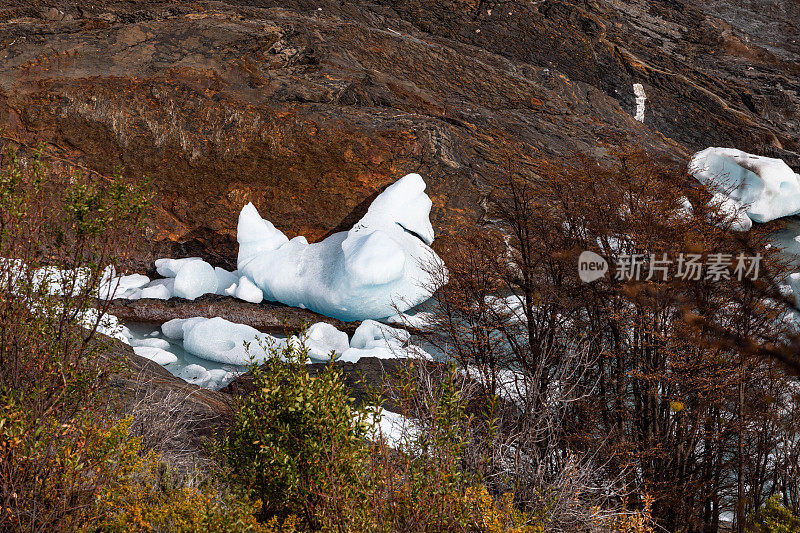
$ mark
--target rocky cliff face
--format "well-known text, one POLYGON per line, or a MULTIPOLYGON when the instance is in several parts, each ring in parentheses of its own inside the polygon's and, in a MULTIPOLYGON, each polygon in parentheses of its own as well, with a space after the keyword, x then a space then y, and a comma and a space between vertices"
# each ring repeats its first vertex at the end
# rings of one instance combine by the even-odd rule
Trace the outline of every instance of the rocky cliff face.
POLYGON ((122 165, 128 175, 152 175, 158 196, 147 236, 161 243, 147 248, 152 253, 199 253, 221 264, 234 260, 236 212, 249 200, 281 229, 313 239, 352 225, 382 188, 408 171, 425 175, 434 204, 434 224, 440 234, 453 230, 461 219, 478 216, 482 182, 504 171, 502 144, 509 141, 530 157, 563 158, 576 151, 602 156, 606 143, 633 142, 682 162, 690 152, 712 145, 725 145, 784 158, 792 165, 800 164, 800 21, 798 0, 637 0, 439 1, 239 0, 181 3, 152 1, 34 2, 13 0, 0 9, 0 118, 5 136, 31 144, 44 139, 57 147, 58 156, 105 175, 122 165), (643 124, 635 121, 634 83, 642 84, 647 98, 643 124))

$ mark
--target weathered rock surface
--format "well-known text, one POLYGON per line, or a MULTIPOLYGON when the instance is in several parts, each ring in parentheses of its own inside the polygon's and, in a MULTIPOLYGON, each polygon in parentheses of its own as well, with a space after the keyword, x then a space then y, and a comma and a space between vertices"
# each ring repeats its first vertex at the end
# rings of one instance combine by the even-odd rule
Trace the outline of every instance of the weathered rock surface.
POLYGON ((345 322, 318 314, 308 310, 266 302, 254 304, 226 296, 212 295, 204 295, 192 301, 179 298, 167 300, 148 299, 130 300, 116 299, 109 302, 107 312, 126 322, 140 322, 160 325, 175 318, 203 317, 208 318, 219 317, 232 322, 249 325, 263 332, 274 333, 282 333, 300 330, 304 325, 309 326, 317 322, 325 322, 351 334, 356 330, 357 323, 345 322))
POLYGON ((46 140, 57 146, 58 155, 106 175, 121 164, 129 175, 153 175, 158 196, 147 236, 161 245, 143 247, 149 254, 200 255, 224 267, 234 260, 236 212, 249 200, 280 229, 314 239, 352 225, 378 191, 406 172, 420 172, 428 180, 437 231, 445 234, 477 215, 482 183, 504 172, 503 143, 511 143, 526 157, 563 158, 575 150, 602 156, 605 144, 632 142, 683 161, 688 153, 713 144, 784 158, 796 166, 800 141, 798 3, 787 0, 648 0, 444 1, 232 0, 181 4, 152 0, 131 3, 111 0, 34 2, 11 0, 0 9, 0 120, 7 136, 29 143, 46 140), (647 95, 644 123, 635 122, 633 84, 642 83, 647 95))

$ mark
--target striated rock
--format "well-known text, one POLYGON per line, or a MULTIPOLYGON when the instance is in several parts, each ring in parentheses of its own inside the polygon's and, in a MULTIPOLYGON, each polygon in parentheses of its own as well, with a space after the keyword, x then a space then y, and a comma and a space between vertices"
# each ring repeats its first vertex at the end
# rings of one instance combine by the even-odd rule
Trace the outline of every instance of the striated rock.
POLYGON ((167 300, 151 299, 130 300, 116 299, 109 302, 107 312, 117 317, 124 322, 140 322, 160 325, 172 319, 181 318, 203 317, 207 318, 220 317, 228 321, 247 325, 266 333, 282 333, 299 330, 304 324, 308 326, 318 322, 325 322, 351 334, 355 331, 358 323, 346 322, 323 316, 308 310, 266 302, 255 304, 229 297, 208 294, 191 301, 179 298, 175 298, 167 300))
POLYGON ((0 118, 7 136, 32 144, 44 139, 56 145, 57 155, 106 175, 121 164, 128 174, 155 176, 157 206, 147 232, 156 243, 143 245, 140 260, 144 265, 157 255, 198 255, 231 268, 234 257, 236 213, 249 201, 279 227, 315 240, 353 225, 381 189, 409 171, 424 175, 434 204, 434 226, 442 236, 478 215, 483 182, 505 172, 504 146, 510 146, 525 158, 563 159, 578 151, 602 157, 608 146, 630 141, 678 160, 709 145, 730 146, 799 163, 800 105, 798 94, 798 3, 785 1, 693 0, 596 0, 481 2, 381 0, 377 2, 233 0, 179 4, 155 0, 136 2, 12 2, 0 9, 0 118), (648 98, 643 123, 636 122, 634 84, 641 84, 648 98))

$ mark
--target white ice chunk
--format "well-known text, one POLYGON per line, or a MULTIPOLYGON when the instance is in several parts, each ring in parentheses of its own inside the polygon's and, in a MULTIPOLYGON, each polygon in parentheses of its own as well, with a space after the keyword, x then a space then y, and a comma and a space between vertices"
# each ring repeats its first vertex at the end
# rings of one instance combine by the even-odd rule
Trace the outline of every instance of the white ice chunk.
POLYGON ((262 290, 246 277, 240 277, 238 282, 228 287, 225 291, 225 293, 238 299, 252 303, 260 303, 263 299, 263 294, 262 290))
POLYGON ((130 295, 129 299, 149 298, 154 299, 169 299, 173 296, 175 279, 173 278, 167 278, 154 280, 144 287, 141 290, 138 294, 130 295))
POLYGON ((207 371, 206 378, 202 386, 216 390, 226 386, 237 377, 240 373, 221 369, 212 369, 207 371))
POLYGON ((187 264, 193 261, 202 260, 198 257, 188 257, 190 258, 172 259, 168 258, 156 259, 155 264, 157 271, 160 275, 168 278, 175 277, 180 270, 182 268, 187 264))
POLYGON ((687 222, 691 220, 693 216, 694 212, 693 206, 689 200, 684 196, 679 198, 680 207, 672 213, 673 218, 679 221, 683 222, 687 222))
POLYGON ((371 440, 375 441, 383 439, 390 448, 397 449, 412 443, 420 436, 422 429, 418 422, 399 414, 383 409, 377 410, 371 407, 368 414, 374 424, 374 428, 370 435, 371 440))
POLYGON ((184 298, 191 300, 208 293, 217 293, 217 274, 212 266, 204 261, 200 260, 196 260, 187 263, 182 266, 176 274, 174 284, 174 296, 184 298))
POLYGON ((239 277, 236 272, 230 272, 220 267, 213 267, 217 278, 217 293, 221 295, 226 294, 225 290, 233 284, 237 284, 239 277))
POLYGON ((128 276, 114 277, 107 279, 104 277, 98 289, 98 296, 102 299, 108 299, 112 297, 117 298, 126 298, 129 294, 133 294, 137 290, 142 288, 150 282, 150 278, 144 275, 138 274, 133 274, 128 276))
POLYGON ((339 330, 333 325, 323 322, 318 322, 307 329, 306 334, 305 345, 308 350, 308 356, 313 359, 322 360, 328 360, 332 351, 339 355, 350 348, 347 334, 339 330))
POLYGON ((388 345, 400 347, 407 343, 410 339, 410 334, 405 330, 389 326, 373 320, 364 320, 358 327, 354 333, 349 346, 356 348, 369 348, 388 345))
POLYGON ((689 164, 689 172, 699 181, 712 191, 726 196, 743 207, 747 215, 752 221, 760 223, 795 214, 800 213, 800 178, 783 160, 753 155, 734 149, 712 147, 695 154, 689 164))
MULTIPOLYGON (((263 361, 266 357, 265 349, 271 346, 277 347, 281 345, 282 341, 247 325, 230 322, 219 317, 209 319, 195 318, 186 320, 180 324, 183 331, 183 346, 186 351, 201 358, 222 363, 238 365, 245 365, 251 363, 251 354, 253 361, 263 361), (250 346, 250 351, 246 350, 246 345, 250 346)), ((174 325, 172 320, 161 327, 167 337, 173 332, 174 325)))
POLYGON ((721 225, 735 231, 749 231, 752 226, 752 220, 749 218, 741 204, 723 194, 718 193, 714 193, 709 205, 713 206, 722 217, 721 225))
POLYGON ((140 356, 148 359, 160 365, 165 365, 177 362, 177 356, 161 348, 153 346, 144 346, 140 345, 132 347, 135 353, 140 356))
POLYGON ((178 371, 176 375, 187 382, 201 386, 209 378, 209 372, 203 367, 197 364, 190 364, 178 371))
POLYGON ((260 217, 252 204, 245 206, 239 218, 239 247, 238 268, 240 275, 247 278, 263 291, 264 299, 311 310, 344 320, 358 320, 387 317, 406 310, 429 298, 437 286, 432 270, 444 268, 441 260, 430 247, 434 234, 429 218, 431 201, 425 193, 425 183, 418 174, 409 174, 390 186, 374 200, 364 217, 349 231, 335 234, 318 243, 310 244, 302 236, 289 240, 269 223, 260 217))
POLYGON ((239 244, 239 251, 238 260, 240 264, 263 253, 275 250, 287 242, 288 238, 283 233, 276 229, 272 223, 266 220, 262 219, 255 207, 252 203, 248 203, 242 210, 239 217, 237 229, 237 240, 239 244))
POLYGON ((91 273, 90 269, 83 267, 63 270, 55 266, 44 266, 33 271, 31 279, 32 286, 37 290, 47 290, 48 294, 55 295, 69 294, 76 296, 84 289, 89 282, 91 277, 91 273))
MULTIPOLYGON (((410 334, 405 330, 391 327, 373 320, 365 320, 357 328, 350 342, 350 347, 336 360, 344 362, 356 362, 363 357, 376 357, 382 359, 409 357, 409 350, 406 346, 410 340, 410 334)), ((419 350, 420 354, 424 352, 419 350)))
POLYGON ((159 348, 165 350, 169 349, 170 344, 167 340, 159 338, 147 338, 143 339, 131 339, 130 342, 131 346, 136 347, 152 347, 159 348))
MULTIPOLYGON (((161 329, 163 335, 172 340, 180 340, 184 338, 184 324, 195 324, 209 319, 202 317, 192 317, 194 318, 182 319, 174 319, 162 324, 161 329)), ((187 330, 194 326, 188 325, 187 330)))
POLYGON ((207 369, 200 365, 196 364, 190 364, 177 371, 175 375, 188 382, 202 387, 214 389, 220 389, 232 381, 238 374, 235 372, 222 369, 207 369))
POLYGON ((497 318, 509 324, 527 324, 525 301, 524 295, 513 294, 505 296, 487 296, 485 302, 492 310, 496 314, 497 318))
POLYGON ((151 287, 147 287, 141 290, 139 294, 139 298, 145 298, 167 300, 172 297, 172 292, 168 285, 156 285, 151 287))
POLYGON ((130 344, 131 332, 119 320, 116 316, 106 313, 101 316, 98 310, 94 308, 89 308, 79 314, 77 318, 78 322, 85 328, 90 329, 96 326, 96 331, 104 335, 117 339, 126 344, 130 344))

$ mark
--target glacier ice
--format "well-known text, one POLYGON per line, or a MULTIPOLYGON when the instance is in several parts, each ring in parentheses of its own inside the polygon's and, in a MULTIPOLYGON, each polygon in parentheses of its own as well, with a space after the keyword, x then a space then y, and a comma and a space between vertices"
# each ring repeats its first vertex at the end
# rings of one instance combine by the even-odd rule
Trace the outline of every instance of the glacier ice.
POLYGON ((197 260, 186 263, 179 269, 174 279, 174 296, 191 300, 208 293, 216 293, 218 286, 217 274, 212 266, 206 262, 201 260, 197 260))
POLYGON ((222 295, 226 294, 225 290, 232 285, 238 283, 239 277, 236 272, 230 272, 220 267, 214 267, 215 275, 217 279, 217 286, 216 293, 222 295))
POLYGON ((163 335, 169 339, 176 340, 182 340, 184 337, 184 332, 196 324, 209 319, 202 317, 192 317, 194 318, 180 319, 180 318, 171 320, 162 324, 161 328, 163 335))
POLYGON ((752 222, 764 223, 779 218, 800 213, 800 177, 783 160, 753 155, 736 149, 712 147, 694 154, 689 164, 689 173, 711 191, 726 196, 732 204, 724 206, 730 211, 734 207, 741 207, 752 222))
POLYGON ((133 352, 140 356, 148 359, 160 365, 165 365, 177 362, 177 356, 160 347, 139 345, 133 347, 133 352))
POLYGON ((172 278, 176 277, 178 272, 187 264, 194 261, 201 261, 202 259, 198 257, 190 257, 188 258, 175 259, 167 258, 156 259, 155 264, 158 274, 167 278, 172 278))
POLYGON ((372 428, 369 435, 370 439, 374 441, 384 440, 389 447, 393 449, 400 449, 410 445, 422 435, 422 426, 416 421, 401 414, 386 410, 386 409, 371 407, 367 409, 368 420, 371 424, 372 428))
POLYGON ((160 258, 155 261, 156 270, 164 279, 149 280, 146 276, 108 276, 102 296, 133 299, 148 298, 165 299, 180 297, 192 300, 204 294, 226 294, 248 302, 259 303, 265 299, 311 310, 345 320, 357 320, 388 317, 404 311, 426 300, 437 287, 435 281, 444 266, 430 246, 435 236, 429 218, 432 202, 425 193, 425 181, 417 174, 408 174, 390 186, 373 201, 364 217, 349 231, 335 234, 321 242, 311 244, 302 236, 290 240, 268 221, 262 219, 253 205, 249 203, 241 210, 236 235, 239 243, 238 271, 231 272, 211 265, 197 257, 176 259, 160 258))
POLYGON ((161 299, 166 300, 172 297, 174 290, 174 279, 170 278, 164 278, 166 279, 155 280, 142 289, 137 297, 141 298, 161 299))
POLYGON ((107 267, 104 274, 98 290, 98 296, 103 299, 107 299, 124 297, 135 292, 150 283, 150 278, 144 275, 138 274, 134 274, 126 276, 116 276, 113 267, 107 267))
POLYGON ((226 294, 226 289, 240 280, 237 272, 230 272, 220 267, 213 267, 208 263, 197 257, 179 259, 162 258, 155 261, 156 270, 166 278, 151 280, 139 274, 117 277, 112 275, 104 284, 105 289, 101 292, 101 296, 135 300, 148 298, 157 299, 169 299, 173 297, 179 297, 193 300, 205 294, 226 294), (117 291, 112 289, 118 286, 117 291))
POLYGON ((348 231, 335 234, 318 243, 309 244, 303 236, 289 239, 269 222, 261 218, 254 206, 248 203, 242 210, 238 221, 237 238, 239 243, 238 272, 262 290, 264 299, 298 307, 304 307, 325 315, 348 321, 387 317, 406 310, 429 298, 437 285, 431 271, 443 268, 441 260, 430 247, 435 235, 429 219, 432 202, 425 193, 425 181, 417 174, 408 174, 387 188, 373 201, 364 217, 348 231))
POLYGON ((101 315, 100 311, 95 308, 89 308, 77 314, 77 321, 81 326, 87 329, 96 328, 96 331, 102 334, 119 340, 125 344, 130 344, 131 334, 127 327, 123 325, 117 317, 108 313, 104 313, 101 315))
POLYGON ((247 278, 245 276, 238 278, 238 281, 228 287, 225 291, 226 294, 241 300, 258 304, 263 300, 263 293, 260 288, 255 285, 247 278))
POLYGON ((140 339, 131 339, 129 344, 133 347, 152 347, 159 348, 164 350, 168 350, 170 348, 170 344, 167 340, 159 338, 144 338, 140 339))
POLYGON ((200 365, 196 364, 189 364, 178 371, 175 375, 190 383, 202 387, 214 389, 219 389, 223 387, 236 377, 237 373, 220 369, 207 369, 200 365))
POLYGON ((709 205, 716 207, 716 212, 720 214, 723 219, 719 225, 726 227, 734 231, 749 231, 752 227, 752 220, 743 209, 743 206, 722 193, 714 193, 709 205))
POLYGON ((694 214, 694 210, 692 205, 690 201, 685 196, 681 196, 678 200, 680 206, 675 210, 671 214, 671 218, 677 221, 682 222, 687 222, 691 220, 694 214))
MULTIPOLYGON (((411 344, 410 333, 372 320, 366 320, 358 327, 350 341, 346 333, 327 323, 317 322, 306 330, 302 339, 292 336, 288 340, 275 337, 243 324, 233 323, 218 317, 212 318, 194 317, 185 319, 173 319, 163 324, 161 328, 164 336, 174 341, 183 340, 183 349, 190 354, 205 360, 226 364, 243 366, 253 362, 262 362, 268 356, 261 347, 281 349, 287 343, 296 346, 306 346, 310 360, 329 361, 332 353, 337 361, 356 362, 363 357, 374 357, 383 359, 409 357, 432 359, 430 355, 420 348, 411 344), (245 349, 245 344, 250 345, 250 351, 245 349)), ((148 347, 164 348, 163 343, 157 339, 132 341, 138 347, 148 347)))
POLYGON ((198 357, 211 361, 236 365, 245 365, 251 363, 251 354, 255 362, 263 360, 266 356, 260 346, 267 347, 271 346, 280 347, 285 341, 264 333, 244 324, 233 323, 219 317, 209 318, 196 317, 187 319, 174 319, 162 325, 162 331, 166 337, 175 340, 183 339, 183 349, 198 357), (250 346, 250 351, 246 350, 246 345, 250 346))
POLYGON ((308 350, 308 356, 313 359, 328 359, 332 351, 340 354, 349 349, 350 346, 347 334, 339 330, 334 326, 330 324, 322 322, 318 322, 307 329, 306 334, 305 345, 308 350))
POLYGON ((343 362, 356 362, 363 357, 375 357, 381 359, 389 359, 406 357, 432 359, 430 355, 420 348, 411 344, 411 336, 409 332, 403 329, 395 328, 373 320, 365 320, 356 329, 350 342, 350 348, 341 353, 337 360, 343 362))

